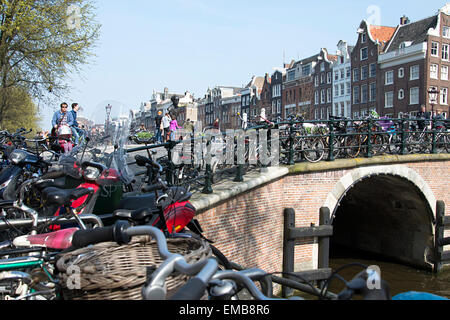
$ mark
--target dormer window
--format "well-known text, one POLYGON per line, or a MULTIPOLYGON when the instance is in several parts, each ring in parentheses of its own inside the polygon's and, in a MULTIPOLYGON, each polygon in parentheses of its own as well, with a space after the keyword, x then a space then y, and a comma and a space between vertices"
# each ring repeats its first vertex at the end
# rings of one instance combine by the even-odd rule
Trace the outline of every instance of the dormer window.
POLYGON ((404 49, 412 45, 412 42, 410 41, 404 41, 406 42, 402 42, 399 47, 399 49, 404 49))

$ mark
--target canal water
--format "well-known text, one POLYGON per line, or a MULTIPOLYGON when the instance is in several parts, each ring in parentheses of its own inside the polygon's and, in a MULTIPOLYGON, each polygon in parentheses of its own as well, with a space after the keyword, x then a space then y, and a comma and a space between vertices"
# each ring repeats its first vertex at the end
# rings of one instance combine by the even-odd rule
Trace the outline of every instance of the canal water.
MULTIPOLYGON (((375 265, 379 267, 381 271, 381 276, 390 286, 392 297, 400 293, 412 291, 426 292, 445 297, 450 299, 450 271, 443 272, 437 275, 431 272, 425 270, 421 270, 395 262, 373 254, 359 251, 351 248, 346 248, 333 245, 330 251, 330 266, 334 271, 341 267, 355 262, 370 266, 375 265)), ((349 281, 357 274, 363 270, 361 267, 353 266, 338 273, 346 280, 349 281)), ((330 287, 330 292, 337 293, 344 289, 343 283, 338 279, 334 279, 330 287)))

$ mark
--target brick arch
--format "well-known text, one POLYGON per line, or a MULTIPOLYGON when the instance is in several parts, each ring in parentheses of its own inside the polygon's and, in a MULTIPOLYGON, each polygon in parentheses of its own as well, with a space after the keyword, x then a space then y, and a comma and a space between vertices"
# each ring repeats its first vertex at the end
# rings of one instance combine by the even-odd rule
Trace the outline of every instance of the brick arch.
POLYGON ((435 221, 436 215, 436 198, 428 183, 414 170, 406 166, 399 165, 392 166, 378 166, 358 168, 343 176, 335 186, 332 192, 328 194, 324 207, 329 207, 333 220, 340 202, 345 196, 350 189, 364 179, 377 175, 387 175, 396 176, 407 180, 416 186, 424 196, 433 216, 433 221, 435 221))

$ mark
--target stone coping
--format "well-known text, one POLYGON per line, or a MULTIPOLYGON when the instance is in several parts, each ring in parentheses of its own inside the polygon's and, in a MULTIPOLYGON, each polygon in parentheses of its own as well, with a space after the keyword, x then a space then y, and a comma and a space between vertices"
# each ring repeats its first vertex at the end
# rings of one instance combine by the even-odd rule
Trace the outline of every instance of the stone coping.
POLYGON ((450 161, 450 154, 428 154, 424 155, 391 155, 377 156, 372 158, 340 159, 330 162, 325 161, 318 163, 301 163, 291 166, 283 166, 266 168, 246 174, 243 182, 224 181, 214 185, 212 194, 203 194, 200 192, 195 193, 190 200, 191 204, 196 208, 197 212, 208 210, 240 194, 248 192, 257 187, 280 179, 286 176, 305 173, 329 171, 339 169, 352 169, 367 166, 372 166, 413 162, 446 161, 450 161))

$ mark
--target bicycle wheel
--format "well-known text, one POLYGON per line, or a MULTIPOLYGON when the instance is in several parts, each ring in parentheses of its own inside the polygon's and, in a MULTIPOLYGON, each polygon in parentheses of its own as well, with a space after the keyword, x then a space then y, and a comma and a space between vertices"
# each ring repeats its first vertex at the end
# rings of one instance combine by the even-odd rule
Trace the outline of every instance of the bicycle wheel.
POLYGON ((361 151, 360 136, 347 136, 344 141, 345 152, 349 158, 354 158, 358 157, 361 151))
POLYGON ((325 152, 325 145, 322 139, 323 138, 305 138, 302 143, 303 147, 303 153, 305 158, 308 162, 315 163, 319 162, 324 158, 325 152))

